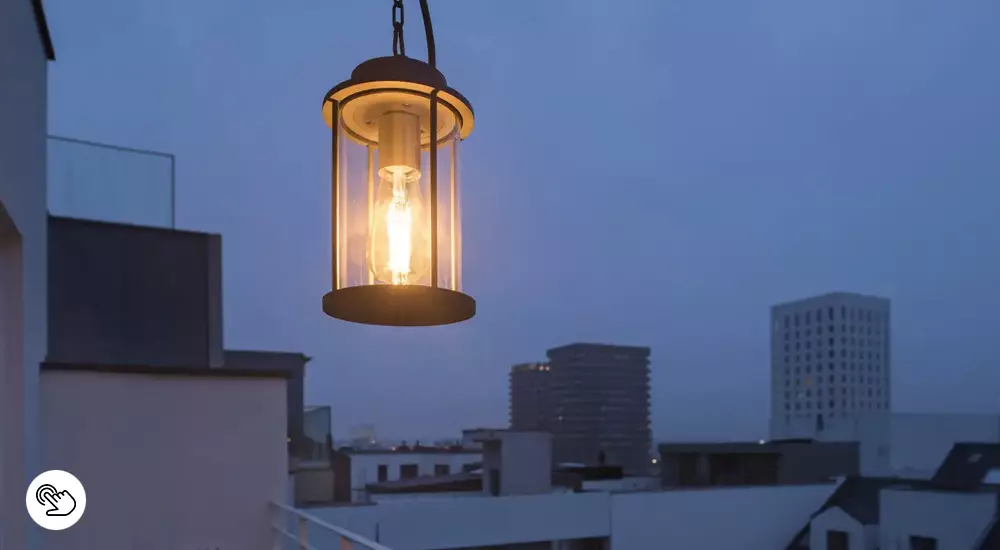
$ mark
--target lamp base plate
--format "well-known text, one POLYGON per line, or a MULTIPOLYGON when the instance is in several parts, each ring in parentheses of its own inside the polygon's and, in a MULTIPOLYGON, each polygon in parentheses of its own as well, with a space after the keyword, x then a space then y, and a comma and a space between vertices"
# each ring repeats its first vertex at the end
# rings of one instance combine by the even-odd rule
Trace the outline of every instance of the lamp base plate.
POLYGON ((472 297, 458 291, 419 285, 395 285, 381 284, 347 287, 329 292, 323 298, 323 310, 329 316, 346 321, 363 324, 389 326, 436 326, 457 323, 472 318, 476 312, 476 302, 472 297))

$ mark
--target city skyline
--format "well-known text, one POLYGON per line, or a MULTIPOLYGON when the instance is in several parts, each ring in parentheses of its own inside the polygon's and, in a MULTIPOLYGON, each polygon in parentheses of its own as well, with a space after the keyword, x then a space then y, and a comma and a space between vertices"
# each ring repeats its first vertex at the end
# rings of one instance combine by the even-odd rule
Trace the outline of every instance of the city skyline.
MULTIPOLYGON (((333 431, 342 437, 352 425, 372 423, 384 437, 453 434, 470 425, 503 425, 507 414, 505 383, 509 366, 565 342, 608 342, 651 346, 654 439, 749 439, 766 433, 769 407, 769 306, 838 289, 885 297, 894 303, 894 406, 897 410, 995 412, 999 355, 992 343, 1000 264, 990 237, 1000 233, 997 217, 1000 129, 995 123, 1000 76, 989 69, 1000 40, 990 29, 989 3, 913 7, 852 1, 827 6, 778 4, 676 5, 648 1, 625 11, 604 3, 542 4, 518 11, 491 4, 444 2, 435 10, 441 67, 472 101, 482 128, 464 147, 465 283, 479 302, 479 315, 467 324, 432 330, 369 329, 335 322, 322 315, 318 299, 328 282, 327 131, 318 119, 321 94, 369 54, 389 53, 390 11, 382 4, 364 2, 312 5, 307 18, 294 6, 105 1, 82 5, 65 2, 45 4, 60 60, 50 67, 49 133, 175 153, 177 160, 178 227, 223 233, 226 347, 298 351, 314 358, 307 369, 306 404, 333 406, 333 431), (637 92, 610 99, 597 78, 637 92), (257 90, 256 94, 219 96, 218 90, 257 90), (566 43, 584 55, 566 55, 566 43)), ((408 30, 409 46, 422 56, 419 32, 408 30)))

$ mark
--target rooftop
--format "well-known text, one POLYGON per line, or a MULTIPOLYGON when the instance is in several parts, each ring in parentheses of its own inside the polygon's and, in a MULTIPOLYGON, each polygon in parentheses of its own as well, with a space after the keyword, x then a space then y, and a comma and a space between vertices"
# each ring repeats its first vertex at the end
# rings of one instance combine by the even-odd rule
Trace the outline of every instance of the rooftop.
POLYGON ((431 446, 409 446, 401 445, 385 449, 355 449, 351 447, 342 447, 338 449, 338 452, 350 455, 375 455, 398 454, 481 454, 483 451, 476 449, 471 449, 458 446, 443 447, 431 446))
POLYGON ((953 447, 931 480, 939 484, 952 487, 974 487, 983 483, 988 473, 992 470, 1000 468, 1000 444, 974 443, 957 443, 953 447))
POLYGON ((830 447, 837 446, 857 446, 858 442, 846 441, 817 441, 809 439, 781 439, 767 441, 763 440, 746 442, 690 442, 662 443, 658 444, 661 454, 670 453, 716 453, 720 454, 731 453, 773 453, 789 447, 814 445, 830 447))
POLYGON ((835 298, 846 298, 876 300, 889 303, 889 299, 883 297, 852 292, 840 291, 834 291, 818 295, 805 297, 804 298, 788 300, 773 305, 772 309, 780 308, 812 301, 824 301, 835 298))
POLYGON ((641 354, 648 356, 651 350, 646 346, 641 346, 621 345, 598 343, 588 343, 578 342, 552 348, 548 350, 549 355, 554 352, 569 351, 606 352, 627 352, 641 354))
POLYGON ((482 474, 465 472, 441 476, 426 476, 367 484, 366 489, 369 493, 377 494, 429 493, 468 491, 482 491, 482 474))

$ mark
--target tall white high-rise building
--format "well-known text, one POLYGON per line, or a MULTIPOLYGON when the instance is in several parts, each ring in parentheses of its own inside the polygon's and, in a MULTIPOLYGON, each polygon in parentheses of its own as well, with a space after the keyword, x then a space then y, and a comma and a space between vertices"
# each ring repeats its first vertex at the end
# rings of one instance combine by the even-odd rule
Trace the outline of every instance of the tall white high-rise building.
POLYGON ((838 438, 836 434, 862 417, 879 416, 891 410, 890 303, 888 299, 843 292, 837 292, 773 306, 771 312, 771 438, 793 437, 838 438))

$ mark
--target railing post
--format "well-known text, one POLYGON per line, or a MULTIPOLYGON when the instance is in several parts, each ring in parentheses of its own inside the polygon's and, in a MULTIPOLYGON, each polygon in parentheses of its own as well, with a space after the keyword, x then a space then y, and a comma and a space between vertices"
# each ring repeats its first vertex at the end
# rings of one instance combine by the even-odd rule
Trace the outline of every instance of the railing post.
POLYGON ((278 531, 278 526, 286 522, 286 513, 276 506, 271 506, 269 507, 271 511, 271 516, 272 550, 285 550, 287 547, 284 537, 285 536, 278 531))
POLYGON ((299 550, 309 550, 308 537, 308 521, 302 517, 298 517, 298 538, 299 550))

